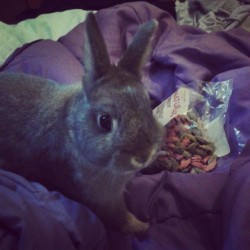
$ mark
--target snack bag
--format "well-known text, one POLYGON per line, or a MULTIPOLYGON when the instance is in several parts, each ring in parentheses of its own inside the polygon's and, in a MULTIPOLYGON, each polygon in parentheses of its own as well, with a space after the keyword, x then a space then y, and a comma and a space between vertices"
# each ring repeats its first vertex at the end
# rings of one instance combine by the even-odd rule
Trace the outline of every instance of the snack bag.
POLYGON ((166 169, 170 171, 197 173, 210 171, 215 168, 217 157, 221 157, 230 153, 230 149, 224 129, 224 125, 226 120, 226 113, 230 96, 232 92, 232 84, 231 80, 220 82, 196 82, 180 88, 171 96, 153 110, 153 114, 166 129, 166 134, 165 141, 163 145, 161 153, 156 162, 156 167, 160 170, 166 169))

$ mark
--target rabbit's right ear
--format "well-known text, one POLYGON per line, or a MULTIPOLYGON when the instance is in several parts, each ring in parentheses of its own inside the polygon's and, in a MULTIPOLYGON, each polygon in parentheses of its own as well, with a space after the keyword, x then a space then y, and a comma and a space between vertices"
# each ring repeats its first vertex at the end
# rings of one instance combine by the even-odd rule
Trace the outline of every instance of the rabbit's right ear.
POLYGON ((121 59, 118 65, 135 75, 140 78, 142 69, 146 63, 146 62, 152 51, 152 42, 158 26, 158 22, 153 19, 144 24, 142 28, 137 32, 133 41, 129 46, 123 57, 121 59))
POLYGON ((95 16, 91 11, 86 18, 86 31, 84 45, 84 58, 85 78, 84 87, 87 91, 94 87, 95 80, 99 78, 104 75, 109 70, 111 65, 104 39, 98 26, 96 20, 95 16))

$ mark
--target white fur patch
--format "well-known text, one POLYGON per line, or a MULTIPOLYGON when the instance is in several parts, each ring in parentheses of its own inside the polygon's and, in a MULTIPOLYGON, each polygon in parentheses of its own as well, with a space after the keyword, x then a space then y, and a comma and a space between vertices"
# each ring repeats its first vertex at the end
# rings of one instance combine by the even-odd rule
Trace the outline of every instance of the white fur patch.
POLYGON ((157 146, 153 147, 146 162, 138 162, 136 159, 136 157, 132 157, 130 161, 131 164, 137 169, 144 167, 146 167, 151 164, 152 160, 153 161, 155 154, 156 156, 157 147, 155 147, 157 146))

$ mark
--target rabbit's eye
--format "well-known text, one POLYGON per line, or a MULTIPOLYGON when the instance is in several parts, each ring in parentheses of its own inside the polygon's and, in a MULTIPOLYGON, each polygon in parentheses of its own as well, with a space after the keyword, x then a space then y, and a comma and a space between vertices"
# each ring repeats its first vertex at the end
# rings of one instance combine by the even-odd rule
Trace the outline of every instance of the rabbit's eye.
POLYGON ((112 117, 108 114, 102 114, 98 116, 98 124, 100 127, 101 128, 107 131, 111 131, 112 127, 112 117))

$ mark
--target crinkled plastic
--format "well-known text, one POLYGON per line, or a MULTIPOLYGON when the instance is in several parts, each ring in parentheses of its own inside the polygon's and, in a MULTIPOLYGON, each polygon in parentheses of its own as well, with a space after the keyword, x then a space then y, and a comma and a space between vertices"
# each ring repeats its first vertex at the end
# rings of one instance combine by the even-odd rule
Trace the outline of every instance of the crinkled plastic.
POLYGON ((184 85, 188 88, 194 91, 197 94, 201 96, 194 100, 194 103, 190 103, 190 108, 194 108, 197 113, 203 122, 207 124, 211 122, 219 117, 223 117, 223 121, 225 122, 226 114, 228 107, 229 100, 232 93, 232 80, 225 80, 227 81, 213 82, 208 82, 200 81, 184 85), (200 97, 200 102, 199 100, 200 97))

